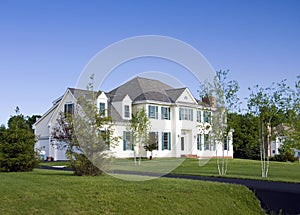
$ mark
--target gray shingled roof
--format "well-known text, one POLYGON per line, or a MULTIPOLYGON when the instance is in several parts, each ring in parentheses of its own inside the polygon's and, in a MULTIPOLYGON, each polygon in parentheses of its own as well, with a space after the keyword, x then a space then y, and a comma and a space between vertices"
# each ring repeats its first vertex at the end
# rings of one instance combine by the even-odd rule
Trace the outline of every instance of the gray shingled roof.
MULTIPOLYGON (((83 97, 87 99, 92 99, 92 91, 90 90, 77 89, 73 88, 68 88, 77 100, 79 97, 83 97)), ((94 91, 95 95, 93 96, 97 96, 96 97, 100 95, 101 91, 94 91)))
POLYGON ((181 94, 186 88, 175 89, 168 85, 157 80, 150 79, 146 78, 136 77, 117 88, 109 92, 108 95, 111 99, 112 102, 117 101, 121 101, 127 94, 133 101, 133 102, 149 100, 165 102, 174 103, 181 94))

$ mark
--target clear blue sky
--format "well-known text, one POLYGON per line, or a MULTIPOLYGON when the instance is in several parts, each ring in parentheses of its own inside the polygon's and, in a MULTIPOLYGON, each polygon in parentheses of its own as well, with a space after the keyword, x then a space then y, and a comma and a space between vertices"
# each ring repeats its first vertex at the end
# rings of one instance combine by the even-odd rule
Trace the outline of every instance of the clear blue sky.
MULTIPOLYGON (((0 124, 5 124, 10 115, 14 114, 15 107, 19 106, 21 111, 24 115, 43 114, 51 107, 51 102, 64 93, 67 87, 74 87, 83 68, 96 53, 111 44, 125 38, 141 35, 161 35, 173 37, 192 45, 206 57, 215 70, 230 69, 230 78, 238 81, 241 87, 240 96, 245 97, 248 93, 247 88, 256 84, 267 86, 273 81, 279 81, 287 77, 292 82, 300 71, 300 1, 253 0, 249 1, 140 1, 39 1, 25 0, 27 1, 1 0, 0 6, 0 124)), ((135 72, 122 70, 124 75, 116 74, 110 78, 114 81, 112 87, 133 76, 135 72)), ((152 70, 163 72, 164 67, 151 66, 151 60, 147 62, 150 68, 130 67, 123 68, 135 68, 137 73, 152 70)), ((174 72, 174 76, 185 84, 195 93, 197 86, 189 86, 191 82, 178 72, 174 72)), ((165 71, 171 74, 173 71, 165 71)))

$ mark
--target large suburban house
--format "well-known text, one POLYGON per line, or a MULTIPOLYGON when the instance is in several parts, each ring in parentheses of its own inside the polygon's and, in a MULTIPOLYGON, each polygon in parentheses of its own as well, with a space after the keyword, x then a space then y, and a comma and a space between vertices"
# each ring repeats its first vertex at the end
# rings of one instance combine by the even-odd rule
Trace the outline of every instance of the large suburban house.
MULTIPOLYGON (((221 156, 232 157, 233 153, 232 138, 227 138, 229 141, 221 147, 217 146, 210 141, 209 136, 209 129, 202 129, 210 127, 212 106, 204 102, 195 99, 188 88, 174 88, 157 80, 137 77, 111 91, 98 93, 96 103, 99 110, 112 117, 114 124, 114 135, 121 137, 119 142, 114 147, 110 147, 111 154, 115 157, 120 158, 129 158, 134 156, 134 150, 131 143, 131 136, 128 127, 128 123, 132 115, 132 111, 136 108, 144 108, 146 111, 151 124, 150 135, 156 135, 158 149, 153 151, 153 157, 196 157, 200 158, 208 157, 221 156)), ((51 133, 60 112, 73 113, 75 106, 78 94, 74 88, 68 88, 63 96, 54 101, 52 107, 34 124, 35 134, 38 138, 35 148, 39 150, 45 158, 50 157, 54 160, 66 160, 65 151, 53 147, 51 143, 51 133)), ((86 90, 77 90, 81 96, 85 94, 86 90)), ((150 156, 150 152, 143 151, 143 156, 150 156)))

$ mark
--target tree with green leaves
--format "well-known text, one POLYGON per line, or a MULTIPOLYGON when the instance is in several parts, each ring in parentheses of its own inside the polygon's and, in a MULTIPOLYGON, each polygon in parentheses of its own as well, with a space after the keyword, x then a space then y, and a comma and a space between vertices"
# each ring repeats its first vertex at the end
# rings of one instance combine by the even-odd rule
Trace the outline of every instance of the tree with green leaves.
MULTIPOLYGON (((66 155, 70 162, 70 166, 74 171, 75 175, 101 175, 106 168, 111 158, 108 151, 109 147, 113 147, 119 138, 113 136, 114 131, 113 127, 114 125, 111 117, 107 116, 103 113, 100 113, 95 103, 97 96, 102 92, 95 92, 93 88, 93 84, 89 84, 84 96, 80 93, 83 91, 79 91, 78 94, 74 91, 77 98, 74 114, 70 114, 61 112, 57 118, 57 122, 52 131, 52 138, 54 146, 60 149, 66 149, 66 155)), ((93 82, 93 77, 90 78, 93 82)))
POLYGON ((261 164, 261 169, 262 177, 268 177, 269 163, 269 159, 271 147, 270 146, 270 142, 272 138, 272 127, 278 126, 274 122, 285 122, 287 114, 291 108, 292 96, 292 92, 291 88, 287 84, 285 79, 279 83, 273 82, 271 86, 264 88, 257 85, 252 88, 248 88, 251 92, 248 99, 247 104, 248 108, 248 112, 253 115, 259 117, 259 124, 257 125, 259 129, 260 154, 261 164))
POLYGON ((23 115, 19 113, 19 109, 17 107, 16 111, 16 115, 12 116, 8 121, 8 127, 1 126, 0 131, 0 171, 10 172, 27 171, 31 171, 35 167, 36 167, 39 161, 37 154, 34 150, 34 145, 36 140, 34 135, 31 129, 30 124, 23 115))
POLYGON ((158 149, 158 138, 156 134, 156 132, 151 132, 153 133, 149 133, 149 135, 146 141, 146 143, 144 147, 144 148, 146 151, 150 151, 151 155, 150 156, 150 160, 152 160, 153 155, 153 151, 158 149))
POLYGON ((202 83, 200 91, 200 98, 205 98, 209 105, 205 108, 212 113, 212 115, 210 137, 211 142, 217 147, 222 147, 222 159, 221 163, 218 155, 216 153, 217 159, 217 164, 219 175, 225 175, 227 171, 228 161, 228 157, 225 158, 225 154, 224 153, 226 141, 230 130, 230 136, 234 130, 233 128, 228 126, 228 118, 227 120, 228 113, 232 113, 236 110, 239 110, 239 106, 240 102, 237 94, 239 87, 238 82, 233 80, 228 81, 227 77, 229 70, 225 71, 220 70, 216 74, 212 83, 202 83))
POLYGON ((133 113, 132 111, 132 116, 127 127, 127 130, 131 132, 133 138, 132 138, 134 149, 134 160, 136 165, 136 157, 140 158, 138 163, 140 164, 141 160, 141 154, 142 150, 147 142, 149 130, 150 130, 151 124, 146 112, 145 108, 134 108, 133 113))

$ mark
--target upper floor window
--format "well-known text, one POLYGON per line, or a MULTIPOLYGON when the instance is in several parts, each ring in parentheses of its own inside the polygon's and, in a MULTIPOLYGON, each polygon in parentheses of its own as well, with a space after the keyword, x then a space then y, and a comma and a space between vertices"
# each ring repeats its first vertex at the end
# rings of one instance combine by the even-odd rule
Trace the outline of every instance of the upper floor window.
POLYGON ((170 108, 168 107, 161 107, 161 119, 171 120, 170 119, 170 108))
POLYGON ((204 122, 211 123, 211 112, 207 111, 204 111, 204 122))
POLYGON ((201 110, 197 110, 197 122, 201 122, 202 121, 201 116, 202 118, 201 110))
POLYGON ((129 105, 124 105, 124 118, 130 118, 130 110, 129 105))
POLYGON ((187 108, 179 108, 179 120, 188 120, 193 121, 193 109, 187 108))
POLYGON ((158 119, 158 106, 153 106, 149 105, 148 108, 148 117, 151 119, 158 119))
POLYGON ((64 113, 73 114, 74 114, 74 104, 72 103, 68 103, 64 105, 64 113))
POLYGON ((99 113, 104 115, 105 113, 105 108, 106 110, 105 103, 100 102, 99 107, 99 113))

